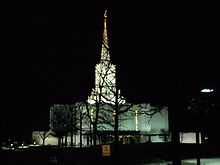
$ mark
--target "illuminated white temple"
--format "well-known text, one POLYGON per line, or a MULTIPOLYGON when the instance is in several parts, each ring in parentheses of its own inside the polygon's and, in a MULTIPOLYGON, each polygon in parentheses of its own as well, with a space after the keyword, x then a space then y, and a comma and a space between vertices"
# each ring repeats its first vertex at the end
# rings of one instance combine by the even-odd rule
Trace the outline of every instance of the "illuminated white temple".
MULTIPOLYGON (((161 142, 165 141, 161 137, 161 130, 162 130, 168 133, 169 129, 168 118, 168 111, 167 107, 162 106, 158 112, 156 106, 151 106, 150 103, 140 103, 138 104, 126 103, 125 98, 121 95, 120 91, 117 87, 116 74, 116 65, 111 64, 107 32, 107 13, 105 10, 104 19, 104 26, 102 42, 101 55, 100 63, 95 65, 95 86, 87 100, 86 99, 87 103, 83 102, 73 103, 72 105, 62 104, 53 104, 50 109, 50 127, 50 131, 54 124, 51 124, 51 121, 53 121, 54 112, 60 112, 62 115, 59 116, 60 122, 59 120, 58 125, 62 123, 62 120, 69 119, 65 114, 68 107, 73 107, 77 105, 77 104, 82 105, 77 113, 77 117, 84 113, 85 113, 84 117, 81 121, 81 125, 83 136, 83 145, 88 145, 89 140, 92 129, 91 122, 94 122, 94 119, 99 117, 100 121, 101 120, 106 122, 99 122, 97 126, 97 131, 104 132, 108 133, 113 131, 112 123, 114 123, 115 119, 114 117, 116 104, 117 102, 117 106, 125 107, 132 104, 131 108, 118 116, 120 121, 119 122, 118 130, 121 132, 120 139, 122 139, 123 143, 130 143, 126 140, 133 136, 138 143, 143 143, 150 140, 153 142, 161 142), (99 114, 97 111, 98 108, 99 114)), ((51 135, 46 139, 45 144, 50 145, 57 145, 58 140, 56 136, 51 135)), ((42 140, 39 135, 40 133, 38 130, 33 133, 33 138, 38 144, 42 144, 42 140)), ((75 143, 77 146, 80 142, 79 130, 75 137, 75 143)), ((67 140, 68 144, 70 141, 70 134, 66 134, 68 135, 67 140)), ((100 143, 97 138, 97 144, 100 143)))
MULTIPOLYGON (((98 101, 101 102, 106 103, 110 103, 114 104, 116 100, 115 101, 116 91, 116 66, 112 64, 111 65, 110 59, 109 46, 108 42, 107 29, 107 11, 105 11, 104 18, 104 27, 102 45, 101 54, 101 58, 100 63, 96 65, 95 70, 95 89, 92 89, 91 95, 88 98, 88 103, 93 104, 98 101)), ((118 102, 121 103, 125 103, 125 99, 120 95, 120 90, 118 90, 118 102)))

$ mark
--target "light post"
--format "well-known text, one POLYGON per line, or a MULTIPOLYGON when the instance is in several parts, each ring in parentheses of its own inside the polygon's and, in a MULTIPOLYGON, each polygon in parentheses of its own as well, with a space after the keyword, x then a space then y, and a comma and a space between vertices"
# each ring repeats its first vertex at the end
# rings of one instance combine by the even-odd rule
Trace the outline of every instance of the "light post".
POLYGON ((210 88, 203 88, 205 89, 201 89, 200 93, 201 91, 202 102, 203 104, 202 105, 203 113, 205 113, 205 115, 210 115, 212 113, 211 108, 210 106, 214 105, 212 103, 212 96, 214 95, 212 95, 214 91, 214 89, 210 88))
POLYGON ((202 94, 203 100, 203 104, 205 109, 204 110, 205 113, 208 114, 212 111, 210 111, 210 105, 212 104, 210 104, 212 100, 211 100, 213 95, 214 89, 210 88, 205 88, 200 91, 202 94))
MULTIPOLYGON (((200 92, 206 94, 208 94, 214 92, 214 89, 208 88, 204 88, 203 90, 202 88, 200 92)), ((199 144, 199 132, 197 129, 196 134, 196 144, 199 144)), ((201 164, 200 157, 199 155, 196 159, 197 159, 197 165, 200 165, 201 164)), ((206 110, 207 107, 205 107, 205 111, 207 111, 207 108, 206 110)), ((207 104, 204 105, 207 106, 207 104)))

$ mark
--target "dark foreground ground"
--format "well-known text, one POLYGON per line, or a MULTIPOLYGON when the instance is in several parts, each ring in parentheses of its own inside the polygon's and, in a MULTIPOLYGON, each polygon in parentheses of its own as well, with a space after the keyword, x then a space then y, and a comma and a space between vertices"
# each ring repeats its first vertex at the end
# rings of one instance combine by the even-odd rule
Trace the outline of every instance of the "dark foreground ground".
MULTIPOLYGON (((167 160, 169 161, 173 159, 174 147, 170 144, 132 144, 128 145, 123 145, 119 146, 119 151, 116 156, 116 154, 113 146, 111 146, 111 157, 102 157, 101 145, 95 148, 72 148, 59 149, 52 147, 37 147, 25 149, 18 151, 1 151, 0 158, 0 165, 7 165, 26 164, 30 165, 34 164, 45 165, 55 164, 64 165, 88 165, 92 164, 96 165, 101 164, 107 165, 118 164, 122 165, 126 164, 128 165, 132 164, 132 165, 150 162, 159 162, 162 160, 167 160)), ((204 158, 207 157, 220 157, 220 151, 217 145, 190 145, 182 144, 178 147, 179 155, 181 155, 181 159, 194 158, 199 156, 204 158)))

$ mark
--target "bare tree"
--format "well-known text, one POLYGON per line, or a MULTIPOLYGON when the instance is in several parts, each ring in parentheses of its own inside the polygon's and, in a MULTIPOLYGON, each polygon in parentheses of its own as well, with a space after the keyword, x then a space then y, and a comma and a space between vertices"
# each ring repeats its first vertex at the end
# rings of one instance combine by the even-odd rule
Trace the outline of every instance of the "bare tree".
POLYGON ((98 128, 101 130, 109 130, 109 129, 114 131, 115 143, 117 146, 118 142, 118 136, 119 126, 120 122, 126 119, 127 118, 121 114, 123 114, 129 110, 133 105, 134 104, 129 103, 125 103, 125 99, 120 94, 120 90, 118 90, 116 82, 116 77, 115 66, 110 63, 111 62, 106 61, 102 62, 102 63, 96 67, 96 88, 97 89, 92 92, 92 97, 90 97, 90 102, 93 102, 93 104, 87 104, 87 108, 88 116, 90 120, 93 130, 93 138, 94 146, 96 143, 96 136, 98 128), (91 110, 94 110, 93 114, 91 114, 91 110))
POLYGON ((110 96, 110 98, 111 99, 113 99, 113 96, 111 92, 108 88, 109 85, 108 84, 114 88, 109 80, 110 79, 114 80, 114 65, 113 65, 108 61, 102 61, 102 59, 100 64, 96 66, 96 71, 95 69, 96 75, 95 91, 94 89, 91 94, 86 104, 87 114, 88 119, 89 119, 92 131, 93 137, 93 143, 94 147, 96 145, 97 137, 97 131, 99 126, 103 126, 103 124, 102 119, 105 112, 104 111, 104 105, 109 99, 109 97, 107 100, 104 95, 110 96))
POLYGON ((51 121, 50 126, 53 133, 53 134, 59 138, 59 147, 61 144, 61 139, 62 141, 62 147, 63 145, 63 137, 65 137, 65 148, 67 145, 67 136, 70 135, 71 145, 72 148, 73 146, 73 137, 75 133, 75 136, 78 132, 79 130, 80 136, 80 147, 82 147, 82 140, 83 122, 85 115, 85 113, 83 109, 85 106, 83 102, 78 102, 74 104, 65 104, 53 105, 51 109, 51 121))
MULTIPOLYGON (((74 134, 77 134, 77 132, 79 129, 79 111, 76 104, 67 104, 63 106, 65 107, 64 108, 66 113, 65 117, 66 115, 66 125, 67 129, 66 127, 68 133, 65 135, 66 139, 69 132, 70 135, 70 142, 71 140, 70 144, 72 148, 73 146, 73 138, 74 134)), ((67 138, 65 141, 65 145, 68 145, 66 144, 67 142, 67 138)))
MULTIPOLYGON (((119 127, 124 124, 122 123, 130 118, 130 116, 127 116, 126 113, 127 112, 132 109, 132 107, 135 105, 131 103, 125 103, 123 100, 125 99, 119 95, 120 93, 117 87, 115 91, 113 91, 115 96, 115 100, 109 100, 109 102, 105 103, 105 108, 106 106, 105 112, 109 114, 107 116, 107 114, 102 116, 102 123, 103 123, 112 127, 114 132, 114 141, 116 149, 117 149, 119 142, 119 127)), ((104 98, 107 100, 108 100, 108 98, 104 98)))
POLYGON ((39 134, 42 140, 42 145, 44 146, 45 145, 45 141, 48 136, 50 135, 50 131, 40 131, 39 134))
POLYGON ((166 143, 170 141, 170 136, 169 132, 165 129, 161 129, 161 134, 163 134, 159 137, 166 143))
POLYGON ((96 146, 97 139, 97 135, 98 127, 99 127, 101 123, 100 122, 101 116, 100 118, 101 114, 100 111, 102 110, 100 100, 99 102, 96 98, 96 103, 92 105, 87 102, 86 103, 87 117, 89 122, 89 126, 90 134, 91 135, 90 139, 94 139, 91 141, 93 141, 93 145, 96 146))
POLYGON ((68 114, 66 110, 62 104, 58 104, 60 105, 52 105, 50 113, 50 128, 54 136, 58 137, 58 148, 63 147, 63 136, 65 136, 68 132, 68 124, 67 120, 68 114))
MULTIPOLYGON (((137 104, 136 107, 138 110, 138 112, 137 112, 139 116, 142 115, 146 115, 144 116, 148 117, 148 119, 147 123, 149 126, 152 119, 156 114, 161 113, 161 112, 164 108, 165 107, 159 104, 153 105, 152 105, 144 103, 145 104, 137 104)), ((150 132, 148 132, 149 140, 150 143, 151 141, 151 137, 150 132)))
POLYGON ((86 126, 88 123, 86 116, 87 118, 87 111, 85 111, 85 103, 83 102, 78 102, 74 104, 75 108, 75 112, 77 113, 77 117, 75 121, 76 126, 77 124, 77 130, 79 131, 80 145, 80 149, 82 146, 82 140, 84 129, 86 129, 86 126))
POLYGON ((159 104, 151 106, 150 104, 138 104, 139 112, 137 112, 141 115, 145 115, 149 117, 151 119, 147 122, 151 122, 150 121, 155 114, 160 113, 163 109, 164 107, 163 106, 159 104))

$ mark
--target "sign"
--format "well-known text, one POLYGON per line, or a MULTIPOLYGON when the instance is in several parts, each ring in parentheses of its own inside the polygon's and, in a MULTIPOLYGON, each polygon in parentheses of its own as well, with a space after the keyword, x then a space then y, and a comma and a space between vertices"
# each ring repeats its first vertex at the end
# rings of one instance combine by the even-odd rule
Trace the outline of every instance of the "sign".
POLYGON ((111 145, 102 145, 102 156, 110 156, 111 154, 110 149, 111 151, 110 146, 111 145))

